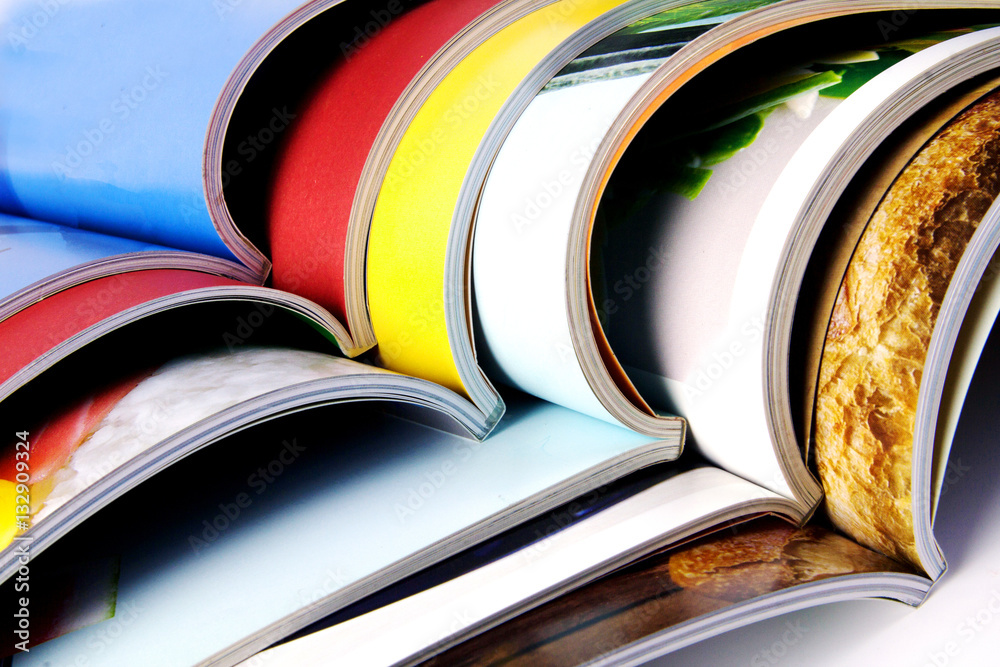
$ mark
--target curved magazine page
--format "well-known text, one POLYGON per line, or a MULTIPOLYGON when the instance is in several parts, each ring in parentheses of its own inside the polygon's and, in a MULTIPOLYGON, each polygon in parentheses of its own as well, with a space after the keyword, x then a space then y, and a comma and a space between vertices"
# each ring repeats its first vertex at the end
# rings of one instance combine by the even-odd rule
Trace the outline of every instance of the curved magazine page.
POLYGON ((718 469, 702 467, 673 477, 640 491, 505 556, 421 592, 326 629, 269 650, 260 657, 302 665, 321 665, 328 655, 339 655, 349 664, 370 667, 386 665, 410 665, 594 580, 615 568, 670 544, 675 544, 715 523, 751 516, 764 511, 789 511, 789 501, 718 469), (392 634, 392 643, 383 639, 392 634))
POLYGON ((821 132, 814 133, 797 153, 769 195, 757 219, 768 223, 755 227, 746 248, 768 266, 776 266, 770 286, 765 287, 760 276, 747 262, 740 268, 738 297, 771 313, 763 330, 761 360, 768 379, 765 396, 768 423, 778 438, 787 438, 794 431, 787 395, 787 360, 794 296, 800 286, 808 255, 822 226, 851 175, 889 133, 915 111, 957 85, 989 70, 995 61, 998 31, 990 29, 949 40, 924 50, 861 88, 853 98, 858 104, 844 104, 832 113, 821 132), (766 301, 761 300, 765 289, 770 291, 766 301))
MULTIPOLYGON (((105 645, 99 660, 119 664, 146 664, 153 653, 164 665, 237 661, 370 593, 584 494, 601 495, 604 485, 641 467, 671 457, 676 449, 537 399, 511 400, 510 410, 494 436, 482 444, 356 405, 298 414, 294 419, 274 421, 207 448, 146 482, 32 562, 32 574, 41 578, 49 566, 72 560, 77 549, 120 557, 122 574, 117 591, 118 609, 142 608, 125 633, 105 645), (191 492, 166 502, 180 485, 191 492)), ((95 625, 37 646, 18 656, 18 664, 62 663, 82 654, 90 656, 103 627, 95 625)))
POLYGON ((5 4, 1 14, 5 33, 11 36, 0 50, 0 77, 4 82, 2 137, 5 150, 0 207, 17 214, 244 262, 262 283, 268 267, 266 259, 250 246, 225 245, 203 183, 203 160, 217 99, 233 71, 260 38, 302 0, 249 0, 236 4, 189 1, 164 4, 109 0, 60 4, 39 28, 32 17, 41 10, 35 2, 16 0, 5 4))
POLYGON ((88 263, 101 261, 114 257, 145 252, 168 252, 169 248, 121 238, 108 236, 33 220, 0 214, 0 298, 0 303, 4 307, 19 294, 63 272, 88 263))
MULTIPOLYGON (((380 348, 382 363, 392 369, 433 380, 465 395, 489 414, 500 406, 498 397, 476 366, 462 374, 451 347, 446 301, 456 298, 454 287, 445 283, 445 264, 452 217, 469 164, 491 121, 518 84, 540 60, 583 25, 619 4, 620 0, 559 1, 523 17, 492 36, 461 61, 432 92, 407 129, 388 168, 373 214, 368 250, 368 297, 372 322, 380 348)), ((462 343, 471 347, 471 339, 462 343)))
POLYGON ((915 604, 925 597, 930 582, 892 560, 856 544, 828 530, 813 526, 796 528, 772 518, 760 518, 661 552, 539 607, 422 664, 427 665, 521 665, 544 664, 553 667, 579 665, 638 665, 713 635, 797 609, 843 600, 881 596, 915 604))
POLYGON ((30 305, 74 285, 124 272, 138 270, 172 269, 199 271, 242 282, 252 282, 254 276, 241 265, 205 255, 177 251, 167 248, 65 226, 0 215, 0 321, 30 305))
MULTIPOLYGON (((0 533, 8 538, 0 555, 0 581, 10 578, 19 565, 14 537, 31 540, 33 555, 41 552, 68 530, 144 479, 192 451, 252 423, 298 409, 338 401, 379 398, 411 402, 441 410, 465 429, 476 428, 464 401, 433 384, 324 354, 279 348, 246 348, 181 358, 151 372, 140 372, 81 399, 28 432, 27 439, 31 465, 30 505, 28 513, 5 511, 0 533)), ((17 453, 21 447, 7 449, 0 483, 5 497, 15 488, 17 453)))
POLYGON ((1000 244, 1000 208, 995 200, 988 214, 980 223, 959 263, 942 304, 925 363, 926 368, 930 369, 920 387, 917 418, 914 427, 914 448, 912 481, 913 509, 916 551, 924 568, 933 579, 944 574, 946 564, 933 534, 933 517, 941 486, 931 479, 935 461, 947 461, 958 417, 975 368, 1000 310, 1000 291, 996 286, 996 252, 1000 244))
MULTIPOLYGON (((322 305, 347 324, 359 347, 371 347, 375 343, 365 305, 358 314, 349 307, 348 265, 356 252, 362 261, 361 275, 363 280, 364 245, 351 249, 349 241, 352 212, 367 185, 361 178, 371 151, 378 146, 383 126, 397 114, 401 100, 410 94, 411 83, 421 72, 439 65, 442 49, 447 49, 460 33, 470 31, 466 26, 502 2, 496 0, 430 1, 416 4, 392 3, 384 9, 344 5, 336 11, 351 15, 339 21, 342 40, 324 34, 323 41, 339 41, 341 56, 334 58, 301 105, 294 109, 296 117, 281 145, 268 198, 267 224, 274 286, 302 295, 322 305)), ((269 56, 268 66, 280 54, 276 51, 269 56)), ((294 34, 288 40, 305 39, 294 34)), ((363 302, 364 285, 359 288, 363 302)))
POLYGON ((56 348, 109 317, 152 300, 194 289, 224 286, 237 287, 236 282, 199 272, 160 270, 147 272, 132 272, 99 279, 64 290, 4 320, 0 329, 5 351, 0 369, 0 396, 5 397, 26 380, 17 378, 31 365, 38 362, 56 348))
MULTIPOLYGON (((921 576, 892 570, 898 563, 873 552, 854 553, 852 549, 844 549, 845 553, 839 556, 846 572, 833 573, 830 577, 782 591, 771 593, 736 604, 715 614, 710 614, 634 641, 616 651, 611 651, 594 665, 638 666, 656 658, 714 636, 785 614, 833 603, 876 599, 895 600, 915 606, 921 603, 929 593, 930 583, 921 576), (849 568, 857 568, 858 573, 851 573, 849 568)), ((789 622, 783 629, 782 638, 794 639, 804 632, 804 626, 789 622)), ((857 547, 853 542, 845 540, 847 544, 857 547)), ((765 654, 762 658, 773 657, 773 654, 765 654)))
POLYGON ((400 97, 392 115, 382 127, 365 164, 361 177, 362 187, 357 190, 348 230, 346 275, 348 316, 363 322, 370 336, 374 337, 367 299, 367 251, 371 222, 380 188, 398 147, 412 121, 428 98, 448 74, 451 69, 477 48, 489 36, 538 9, 550 4, 553 0, 510 0, 496 6, 494 10, 482 16, 460 33, 439 52, 440 66, 430 63, 413 81, 407 93, 400 97))
MULTIPOLYGON (((773 244, 764 251, 755 241, 757 222, 735 256, 739 267, 726 302, 732 306, 722 320, 732 332, 704 345, 687 386, 663 380, 662 372, 651 374, 637 373, 639 384, 673 402, 689 420, 695 440, 711 458, 772 489, 791 494, 810 505, 819 501, 819 487, 805 468, 791 428, 779 428, 769 420, 774 402, 765 398, 771 382, 765 383, 762 332, 770 323, 765 306, 774 272, 759 267, 772 265, 763 259, 776 253, 773 244), (752 285, 767 280, 768 292, 752 299, 752 285), (722 406, 727 419, 718 419, 719 409, 708 409, 708 404, 722 406)), ((588 373, 596 373, 593 385, 598 387, 603 367, 601 352, 594 346, 591 322, 598 322, 587 279, 592 226, 597 214, 597 202, 607 186, 612 168, 620 162, 626 148, 653 116, 654 111, 679 92, 692 91, 683 87, 716 61, 736 67, 740 60, 720 60, 721 56, 749 44, 762 49, 752 42, 786 28, 805 26, 812 30, 822 29, 808 23, 817 16, 844 15, 846 22, 859 5, 805 2, 780 4, 737 17, 691 43, 663 65, 616 120, 593 160, 574 217, 571 252, 570 309, 575 329, 574 340, 588 373)), ((836 108, 878 107, 876 100, 859 100, 855 92, 836 108)), ((820 101, 815 92, 802 100, 811 103, 801 109, 789 104, 789 110, 808 113, 820 101)), ((884 40, 874 21, 867 27, 876 42, 884 40)), ((787 179, 799 174, 790 164, 782 172, 787 179)), ((829 129, 811 132, 808 137, 829 136, 829 129)), ((764 164, 781 164, 781 160, 763 159, 764 164)), ((756 220, 768 220, 761 211, 756 220)), ((706 249, 710 258, 716 247, 706 249)))
MULTIPOLYGON (((0 324, 0 339, 9 343, 11 352, 4 356, 0 371, 0 401, 4 400, 58 362, 71 357, 108 334, 148 321, 155 316, 173 312, 181 317, 193 308, 217 307, 211 315, 212 326, 202 326, 202 322, 165 323, 167 327, 176 326, 184 337, 212 338, 216 343, 234 347, 258 337, 261 329, 268 330, 281 323, 270 321, 276 310, 297 318, 295 336, 302 327, 310 331, 324 351, 340 356, 332 328, 337 322, 309 301, 267 288, 255 287, 193 272, 156 270, 131 272, 92 281, 67 289, 12 316, 0 324), (231 321, 222 323, 215 320, 228 315, 231 321)), ((128 350, 141 354, 144 341, 141 337, 129 344, 128 350)))
MULTIPOLYGON (((656 67, 682 46, 743 6, 703 3, 688 4, 664 3, 643 9, 652 14, 602 40, 571 62, 537 94, 510 129, 490 168, 476 211, 472 265, 478 331, 488 373, 525 391, 591 415, 649 433, 663 427, 638 395, 638 409, 627 419, 611 414, 594 394, 573 351, 567 310, 566 273, 568 238, 573 207, 593 152, 617 115, 656 67), (510 271, 510 266, 531 266, 532 271, 510 271)), ((605 16, 600 22, 602 28, 613 27, 605 16)))
MULTIPOLYGON (((789 367, 802 366, 803 393, 809 395, 803 410, 803 433, 823 446, 820 479, 827 488, 827 503, 842 517, 849 513, 880 526, 877 532, 894 543, 894 552, 923 567, 936 580, 944 567, 930 536, 934 510, 946 476, 953 481, 955 465, 947 462, 953 434, 982 349, 1000 307, 1000 295, 988 269, 978 287, 962 275, 963 265, 984 254, 972 231, 978 222, 979 235, 992 227, 991 213, 979 220, 989 200, 989 180, 971 178, 972 165, 989 165, 990 112, 982 108, 974 117, 956 120, 997 88, 998 79, 978 77, 910 116, 857 172, 823 229, 801 290, 810 297, 799 302, 792 340, 796 347, 789 367), (870 405, 873 397, 881 406, 868 415, 882 415, 880 434, 855 421, 849 458, 837 444, 838 424, 848 424, 857 406, 870 405), (824 342, 830 340, 833 358, 824 363, 822 408, 814 429, 811 424, 824 342), (894 272, 891 282, 906 299, 888 307, 887 294, 880 289, 894 272), (871 437, 881 438, 882 462, 873 466, 871 437), (920 338, 900 337, 892 322, 908 322, 908 330, 920 338), (952 347, 949 330, 961 322, 961 333, 952 347), (920 340, 902 354, 898 344, 920 340), (905 367, 919 367, 919 383, 905 367), (881 327, 882 335, 855 335, 881 327), (931 213, 945 205, 954 215, 931 213), (918 265, 906 266, 908 257, 919 258, 918 265), (846 403, 837 394, 846 391, 852 395, 846 403), (898 244, 922 248, 915 251, 899 249, 898 244), (871 479, 889 479, 894 482, 871 484, 871 479), (967 315, 958 314, 971 297, 967 315), (841 287, 850 262, 850 280, 841 287), (844 486, 844 470, 854 479, 844 486), (835 322, 830 321, 837 301, 835 322)), ((871 545, 872 541, 851 529, 855 538, 871 545)))
POLYGON ((1000 272, 1000 256, 995 254, 976 287, 976 292, 971 301, 956 342, 942 396, 941 411, 942 416, 938 420, 935 438, 934 458, 930 465, 932 483, 930 493, 930 500, 932 504, 931 525, 934 525, 941 496, 954 479, 954 466, 949 466, 950 453, 964 403, 981 355, 1000 312, 1000 281, 996 280, 1000 272))
MULTIPOLYGON (((647 165, 627 153, 608 184, 618 212, 602 200, 605 230, 651 215, 666 219, 664 228, 631 236, 618 230, 617 248, 628 242, 640 248, 657 248, 671 257, 670 263, 618 263, 611 273, 632 279, 616 283, 624 297, 614 296, 625 316, 608 315, 616 340, 633 340, 645 352, 650 343, 658 343, 646 359, 634 354, 624 362, 645 372, 646 386, 653 385, 691 421, 693 438, 717 461, 777 490, 784 483, 807 503, 817 500, 815 483, 809 478, 790 430, 773 440, 762 414, 767 403, 752 396, 764 390, 767 376, 760 377, 760 357, 754 353, 770 313, 749 297, 748 282, 773 275, 762 254, 749 246, 758 228, 773 221, 758 212, 779 174, 797 176, 801 172, 785 166, 808 136, 827 133, 833 110, 857 103, 856 87, 887 67, 905 67, 909 53, 946 36, 885 43, 879 33, 866 36, 861 30, 845 43, 842 31, 831 25, 826 34, 796 37, 791 31, 753 46, 754 52, 741 57, 751 69, 767 70, 783 57, 785 70, 790 64, 780 48, 772 55, 761 52, 787 40, 803 39, 794 58, 807 64, 795 84, 782 83, 746 97, 747 113, 737 104, 704 111, 708 130, 658 147, 655 134, 639 134, 639 156, 675 150, 682 156, 699 152, 703 166, 667 165, 662 189, 651 202, 642 202, 638 186, 630 190, 626 174, 647 165), (650 319, 652 334, 625 329, 638 316, 650 319), (732 157, 726 154, 745 144, 750 145, 732 157), (726 421, 717 419, 720 408, 730 416, 726 421), (715 116, 724 113, 730 116, 724 123, 715 116), (866 49, 866 40, 871 39, 876 48, 866 49)), ((665 103, 644 130, 672 131, 665 121, 686 117, 691 93, 684 88, 665 103)), ((687 85, 705 95, 713 92, 722 71, 742 65, 722 62, 687 85)), ((809 27, 812 32, 825 30, 822 24, 809 27)), ((691 125, 674 122, 691 133, 691 125)))
MULTIPOLYGON (((1000 77, 978 77, 956 88, 915 113, 886 139, 854 175, 826 222, 810 258, 800 293, 809 295, 808 299, 798 298, 791 337, 792 345, 789 362, 789 378, 790 396, 801 395, 796 416, 797 435, 809 451, 812 446, 813 413, 822 352, 830 317, 845 271, 866 226, 894 181, 930 139, 969 106, 1000 85, 1000 77)), ((942 436, 939 441, 945 442, 949 439, 942 436)))
POLYGON ((574 355, 566 313, 565 274, 566 226, 558 224, 571 214, 573 177, 581 174, 578 162, 585 162, 587 146, 604 135, 600 120, 610 120, 646 77, 641 75, 540 93, 511 130, 493 164, 482 195, 475 224, 472 263, 479 354, 489 378, 612 423, 619 423, 597 399, 574 355), (532 266, 530 271, 511 270, 519 266, 532 266), (542 156, 558 156, 556 160, 547 160, 542 156))
POLYGON ((1000 458, 996 454, 996 435, 1000 430, 1000 413, 996 409, 996 388, 1000 379, 1000 327, 991 335, 968 395, 954 443, 945 490, 935 525, 935 534, 949 560, 949 569, 916 611, 885 601, 860 601, 808 609, 708 639, 677 652, 662 663, 672 665, 747 665, 758 655, 766 665, 772 644, 790 627, 804 628, 808 632, 782 654, 780 664, 822 667, 874 663, 894 667, 940 663, 952 665, 988 665, 994 663, 1000 647, 1000 637, 973 619, 991 606, 995 621, 998 606, 994 572, 1000 559, 1000 487, 995 483, 1000 475, 1000 458))
MULTIPOLYGON (((993 147, 1000 142, 1000 125, 996 121, 1000 93, 992 91, 955 116, 921 148, 887 191, 869 221, 847 266, 826 335, 818 384, 815 419, 816 460, 826 494, 826 506, 835 524, 863 544, 922 568, 934 579, 942 573, 945 565, 929 531, 932 512, 930 464, 935 454, 935 432, 949 361, 957 365, 961 360, 952 357, 957 335, 977 283, 997 247, 996 215, 986 212, 1000 192, 994 177, 999 157, 993 147)), ((973 365, 981 350, 974 349, 963 363, 973 365)), ((947 450, 947 441, 936 445, 947 450)))
MULTIPOLYGON (((395 22, 394 16, 403 12, 402 3, 389 3, 383 8, 369 9, 356 2, 346 7, 339 6, 340 0, 312 0, 288 16, 260 39, 235 70, 220 95, 209 126, 203 169, 207 196, 213 217, 226 222, 219 229, 224 234, 241 234, 234 225, 229 211, 224 204, 224 188, 230 177, 231 162, 223 163, 227 141, 227 128, 243 92, 257 68, 283 40, 323 12, 344 10, 346 16, 361 14, 364 18, 355 28, 355 38, 340 45, 341 52, 354 58, 366 38, 383 33, 395 22)), ((369 152, 360 179, 362 186, 356 189, 347 231, 346 254, 346 268, 359 261, 355 253, 363 253, 370 209, 359 203, 359 199, 371 199, 370 187, 374 162, 393 150, 395 143, 387 137, 386 130, 408 114, 406 107, 420 97, 421 84, 434 81, 441 57, 462 57, 467 43, 457 49, 452 47, 470 37, 475 41, 474 33, 481 23, 502 23, 530 7, 550 0, 502 0, 493 11, 488 11, 456 34, 441 50, 428 60, 418 76, 400 94, 369 152)), ((347 275, 348 321, 359 323, 363 347, 372 342, 363 298, 359 304, 355 290, 364 292, 363 280, 352 286, 353 271, 347 275)), ((448 18, 434 20, 432 29, 425 28, 418 41, 426 40, 428 31, 436 33, 469 10, 467 6, 448 18)), ((435 18, 417 8, 418 22, 435 18)), ((371 95, 371 89, 363 91, 364 97, 371 95)), ((267 117, 264 122, 269 125, 272 119, 267 117)), ((408 46, 413 47, 416 40, 411 40, 408 46)), ((235 169, 239 171, 240 165, 237 159, 235 169)))

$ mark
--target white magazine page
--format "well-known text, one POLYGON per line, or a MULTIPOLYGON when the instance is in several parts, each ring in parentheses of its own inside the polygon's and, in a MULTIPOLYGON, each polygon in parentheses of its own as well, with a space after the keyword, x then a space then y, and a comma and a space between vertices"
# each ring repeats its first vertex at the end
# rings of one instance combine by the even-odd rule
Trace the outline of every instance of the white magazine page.
POLYGON ((816 144, 845 144, 865 117, 876 115, 890 92, 922 70, 928 59, 918 60, 936 40, 944 51, 964 37, 947 33, 923 39, 831 53, 818 43, 816 54, 798 53, 793 62, 778 48, 772 49, 767 67, 747 54, 742 61, 747 80, 734 79, 742 64, 736 60, 696 81, 699 100, 715 94, 718 107, 692 110, 683 97, 671 99, 645 131, 655 129, 661 134, 639 135, 614 174, 608 188, 614 198, 602 200, 611 259, 595 272, 604 272, 604 293, 595 295, 599 309, 604 298, 608 338, 637 385, 653 406, 672 405, 689 420, 692 437, 703 453, 717 463, 779 493, 792 493, 773 444, 765 386, 764 342, 769 314, 768 301, 791 225, 793 204, 811 184, 822 184, 832 151, 817 149, 816 144), (659 187, 628 183, 627 175, 649 170, 654 150, 673 157, 661 171, 659 187), (636 249, 629 258, 619 250, 629 246, 636 249))
POLYGON ((469 637, 469 630, 480 631, 509 615, 536 606, 556 593, 580 586, 617 565, 650 552, 704 527, 704 517, 730 513, 734 516, 761 510, 761 500, 788 504, 786 500, 717 468, 701 468, 670 478, 516 552, 442 584, 345 622, 271 649, 245 662, 244 667, 276 661, 283 664, 326 665, 333 654, 345 664, 369 667, 408 664, 429 656, 426 649, 469 637))
MULTIPOLYGON (((765 312, 770 312, 775 324, 771 339, 785 335, 782 317, 769 308, 792 312, 794 300, 769 303, 777 283, 800 280, 799 267, 790 267, 789 250, 796 243, 813 243, 804 239, 802 216, 817 214, 812 209, 822 206, 831 209, 839 192, 829 181, 831 171, 854 171, 885 136, 906 118, 899 111, 898 97, 906 94, 928 103, 936 91, 941 92, 985 69, 985 63, 966 69, 962 77, 938 74, 930 86, 927 79, 957 53, 963 58, 971 58, 978 45, 995 39, 996 31, 987 29, 955 36, 916 52, 868 81, 837 107, 817 130, 810 135, 790 161, 760 210, 739 268, 725 340, 739 340, 747 322, 765 312)), ((743 359, 746 369, 725 376, 725 390, 730 398, 752 392, 761 395, 760 374, 766 363, 770 369, 783 363, 781 358, 769 359, 768 341, 763 336, 749 342, 743 359)), ((789 410, 769 404, 765 394, 751 407, 749 400, 745 405, 755 429, 769 429, 772 425, 776 432, 793 432, 789 410), (768 419, 775 414, 773 425, 768 419)), ((803 270, 808 256, 800 252, 798 259, 803 270)), ((825 213, 816 219, 822 223, 825 213)))
POLYGON ((532 101, 504 142, 489 175, 476 221, 473 257, 473 279, 482 345, 478 347, 490 372, 500 380, 545 399, 609 422, 615 421, 598 400, 584 376, 572 344, 567 315, 566 271, 569 224, 583 176, 595 150, 614 117, 647 76, 634 76, 544 91, 532 101), (556 159, 523 159, 527 155, 556 159))
POLYGON ((995 256, 985 272, 967 313, 953 354, 941 403, 935 438, 934 465, 930 497, 932 504, 932 524, 937 511, 942 493, 951 484, 955 483, 965 472, 959 459, 948 463, 954 437, 971 382, 979 363, 980 357, 1000 312, 1000 256, 995 256))
MULTIPOLYGON (((688 418, 692 440, 717 463, 779 493, 791 495, 765 428, 758 428, 754 415, 760 411, 762 375, 747 352, 763 336, 763 311, 732 328, 731 310, 738 307, 737 276, 759 208, 796 149, 842 100, 822 93, 840 82, 828 71, 829 63, 820 63, 815 72, 797 68, 772 73, 744 92, 744 99, 720 112, 710 107, 693 109, 681 101, 641 133, 616 170, 601 205, 604 216, 592 260, 596 304, 611 346, 638 389, 656 410, 674 410, 688 418), (721 113, 728 114, 705 129, 687 132, 673 124, 675 117, 694 123, 721 113), (745 375, 752 388, 731 386, 733 379, 745 375)), ((878 57, 874 52, 844 56, 858 61, 878 57)))
POLYGON ((568 319, 567 276, 569 233, 582 182, 597 149, 616 116, 655 69, 684 44, 730 16, 712 16, 712 10, 690 12, 685 6, 653 15, 614 34, 583 53, 548 83, 529 105, 506 138, 488 176, 477 213, 473 251, 473 280, 480 336, 479 350, 490 374, 529 393, 607 421, 616 421, 600 403, 585 377, 575 352, 568 319))

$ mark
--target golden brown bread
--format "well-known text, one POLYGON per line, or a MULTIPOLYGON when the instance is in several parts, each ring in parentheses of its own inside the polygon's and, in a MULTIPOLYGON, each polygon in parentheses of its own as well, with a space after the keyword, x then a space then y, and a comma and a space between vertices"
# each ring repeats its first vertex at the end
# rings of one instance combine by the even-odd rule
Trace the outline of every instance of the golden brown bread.
POLYGON ((792 574, 783 559, 783 550, 797 530, 791 525, 775 522, 759 530, 732 534, 721 533, 719 537, 671 555, 668 572, 675 583, 685 589, 694 589, 704 595, 719 599, 738 601, 792 585, 792 574))
POLYGON ((865 572, 906 571, 904 567, 839 535, 817 526, 807 526, 798 529, 774 520, 758 522, 751 530, 733 534, 724 531, 688 548, 682 548, 671 555, 668 566, 671 578, 678 586, 715 599, 737 602, 767 593, 833 576, 865 572))
POLYGON ((767 517, 713 533, 635 564, 520 615, 423 663, 422 667, 468 665, 540 666, 587 663, 630 643, 763 594, 833 576, 871 572, 909 572, 913 570, 885 556, 876 553, 826 529, 813 525, 798 529, 777 518, 767 517))
POLYGON ((940 305, 962 253, 1000 187, 1000 93, 994 92, 964 111, 928 142, 892 185, 872 217, 856 249, 842 283, 827 332, 818 385, 815 431, 816 460, 825 491, 827 509, 835 524, 858 541, 888 555, 920 565, 914 546, 911 494, 912 433, 922 369, 940 305))

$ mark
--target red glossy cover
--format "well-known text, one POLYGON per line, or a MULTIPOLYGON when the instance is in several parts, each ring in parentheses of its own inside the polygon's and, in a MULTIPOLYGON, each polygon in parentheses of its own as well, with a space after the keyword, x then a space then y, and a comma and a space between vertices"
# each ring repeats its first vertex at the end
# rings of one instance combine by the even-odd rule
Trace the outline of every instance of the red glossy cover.
POLYGON ((404 12, 402 0, 387 4, 382 16, 372 15, 372 23, 358 28, 369 32, 340 47, 346 56, 328 71, 302 108, 287 137, 276 166, 270 197, 268 230, 272 256, 274 286, 304 296, 327 308, 342 322, 346 322, 344 270, 347 229, 351 208, 365 162, 389 111, 427 60, 461 29, 495 5, 500 0, 432 0, 404 12))
POLYGON ((16 313, 0 323, 0 383, 5 382, 18 371, 55 346, 104 319, 129 308, 157 298, 193 289, 226 285, 245 285, 237 281, 193 271, 177 270, 144 270, 124 273, 94 280, 63 290, 16 313))

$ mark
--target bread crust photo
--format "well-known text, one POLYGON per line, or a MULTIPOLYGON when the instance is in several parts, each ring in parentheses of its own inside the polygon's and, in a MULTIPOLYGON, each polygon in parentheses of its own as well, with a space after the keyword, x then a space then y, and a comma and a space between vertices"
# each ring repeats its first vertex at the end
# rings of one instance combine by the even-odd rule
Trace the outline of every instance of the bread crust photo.
POLYGON ((815 434, 816 462, 826 495, 826 507, 835 525, 867 546, 919 566, 914 540, 911 495, 911 466, 914 421, 923 366, 941 303, 960 259, 975 230, 1000 189, 1000 93, 993 92, 962 112, 924 146, 888 190, 869 222, 846 271, 827 330, 817 392, 815 434))

